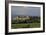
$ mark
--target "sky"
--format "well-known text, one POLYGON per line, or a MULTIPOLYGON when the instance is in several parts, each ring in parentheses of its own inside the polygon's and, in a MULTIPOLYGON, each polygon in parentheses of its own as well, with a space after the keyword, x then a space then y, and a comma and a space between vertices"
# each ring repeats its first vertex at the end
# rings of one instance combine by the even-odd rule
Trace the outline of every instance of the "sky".
POLYGON ((40 16, 40 7, 30 7, 18 6, 11 6, 11 15, 14 16, 19 15, 30 16, 40 16))

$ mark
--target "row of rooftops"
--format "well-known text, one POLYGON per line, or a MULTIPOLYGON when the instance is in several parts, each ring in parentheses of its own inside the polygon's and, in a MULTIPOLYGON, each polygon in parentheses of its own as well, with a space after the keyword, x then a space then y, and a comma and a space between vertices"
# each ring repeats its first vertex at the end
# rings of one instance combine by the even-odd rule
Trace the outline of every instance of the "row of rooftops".
POLYGON ((15 16, 20 18, 24 18, 35 17, 33 18, 37 17, 41 17, 39 16, 15 16))
POLYGON ((29 18, 35 19, 36 18, 37 19, 41 17, 35 16, 17 16, 13 18, 13 20, 18 19, 22 19, 20 18, 25 19, 31 19, 29 18))

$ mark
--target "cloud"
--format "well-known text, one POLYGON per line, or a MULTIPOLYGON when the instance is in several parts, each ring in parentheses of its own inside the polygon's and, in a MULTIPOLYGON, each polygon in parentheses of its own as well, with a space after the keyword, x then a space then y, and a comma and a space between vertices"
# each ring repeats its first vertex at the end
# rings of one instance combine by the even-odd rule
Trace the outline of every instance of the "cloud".
POLYGON ((40 16, 40 7, 29 7, 17 6, 12 6, 11 11, 11 12, 13 16, 16 15, 23 15, 34 16, 40 16))

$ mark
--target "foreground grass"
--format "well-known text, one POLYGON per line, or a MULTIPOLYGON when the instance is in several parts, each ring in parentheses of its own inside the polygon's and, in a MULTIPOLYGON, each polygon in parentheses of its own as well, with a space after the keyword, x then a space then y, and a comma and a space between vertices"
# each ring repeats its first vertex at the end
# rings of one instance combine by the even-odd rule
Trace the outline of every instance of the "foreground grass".
POLYGON ((28 23, 26 24, 11 24, 12 29, 21 28, 39 28, 40 27, 40 23, 28 23))

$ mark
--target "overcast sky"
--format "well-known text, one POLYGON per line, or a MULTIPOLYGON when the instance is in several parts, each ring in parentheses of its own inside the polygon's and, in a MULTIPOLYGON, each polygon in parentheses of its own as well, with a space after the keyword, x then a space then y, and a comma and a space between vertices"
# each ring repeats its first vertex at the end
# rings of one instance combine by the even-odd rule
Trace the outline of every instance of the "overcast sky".
POLYGON ((40 16, 40 7, 29 7, 17 6, 12 6, 11 9, 11 15, 13 16, 20 15, 24 15, 27 16, 25 15, 30 16, 40 16))

